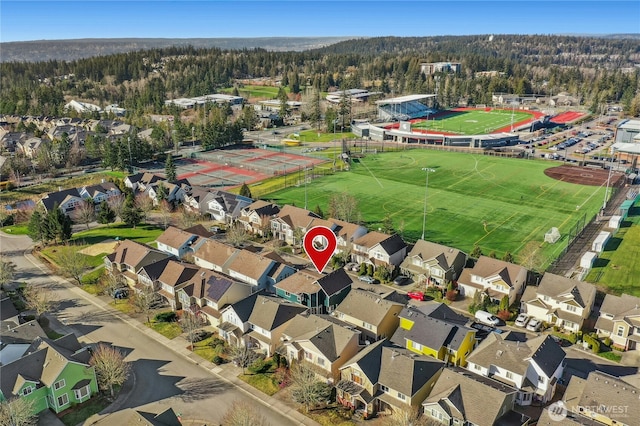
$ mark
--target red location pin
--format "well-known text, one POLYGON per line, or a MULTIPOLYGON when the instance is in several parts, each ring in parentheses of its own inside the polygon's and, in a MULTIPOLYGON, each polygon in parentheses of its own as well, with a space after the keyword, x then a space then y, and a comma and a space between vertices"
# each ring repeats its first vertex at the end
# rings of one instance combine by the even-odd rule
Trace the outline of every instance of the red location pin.
POLYGON ((336 237, 332 230, 324 226, 316 226, 307 231, 304 237, 304 242, 303 244, 305 251, 313 263, 318 272, 321 273, 328 263, 334 253, 337 246, 337 242, 336 237))

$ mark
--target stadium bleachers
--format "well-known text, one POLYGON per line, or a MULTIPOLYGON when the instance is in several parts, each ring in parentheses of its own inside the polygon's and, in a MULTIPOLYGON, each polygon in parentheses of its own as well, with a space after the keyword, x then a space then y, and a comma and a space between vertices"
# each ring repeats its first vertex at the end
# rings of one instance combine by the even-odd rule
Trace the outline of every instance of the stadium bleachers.
POLYGON ((404 121, 417 118, 421 118, 433 113, 434 111, 419 101, 411 101, 400 104, 379 105, 379 115, 387 116, 389 120, 397 120, 404 121))

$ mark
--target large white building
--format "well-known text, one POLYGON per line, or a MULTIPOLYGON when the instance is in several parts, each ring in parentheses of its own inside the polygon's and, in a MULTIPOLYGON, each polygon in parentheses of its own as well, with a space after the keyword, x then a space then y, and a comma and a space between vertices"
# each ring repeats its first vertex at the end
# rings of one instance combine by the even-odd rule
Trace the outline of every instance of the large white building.
POLYGON ((197 105, 203 105, 207 103, 227 103, 231 105, 242 105, 244 100, 243 97, 224 94, 210 94, 191 98, 177 98, 164 101, 166 105, 175 105, 185 109, 193 108, 197 105))

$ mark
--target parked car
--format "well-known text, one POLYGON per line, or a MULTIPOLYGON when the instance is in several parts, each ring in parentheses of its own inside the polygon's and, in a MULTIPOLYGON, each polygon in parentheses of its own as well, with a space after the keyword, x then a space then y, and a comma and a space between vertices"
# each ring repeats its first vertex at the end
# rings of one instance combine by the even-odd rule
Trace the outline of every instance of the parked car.
POLYGON ((357 263, 351 262, 345 265, 344 269, 348 271, 352 271, 354 272, 359 271, 359 266, 357 263))
POLYGON ((410 280, 410 278, 406 276, 401 275, 397 277, 393 280, 393 282, 396 286, 397 285, 401 286, 407 284, 410 280))
POLYGON ((530 319, 531 318, 527 315, 523 313, 522 313, 518 315, 515 321, 515 325, 519 327, 525 327, 529 321, 530 319))
POLYGON ((373 284, 376 280, 375 279, 371 277, 366 275, 363 275, 359 277, 359 280, 369 284, 373 284))
POLYGON ((526 328, 527 330, 536 332, 540 330, 542 325, 541 321, 535 318, 532 318, 526 326, 526 328))
POLYGON ((111 296, 115 299, 124 299, 128 297, 129 295, 129 289, 127 288, 117 288, 112 291, 111 296))
POLYGON ((499 324, 500 320, 496 317, 490 313, 482 310, 480 310, 475 313, 475 319, 480 322, 489 325, 493 326, 497 326, 499 324))
POLYGON ((419 291, 415 291, 413 292, 408 292, 407 295, 410 299, 419 300, 419 301, 423 301, 425 300, 425 296, 424 292, 419 291))

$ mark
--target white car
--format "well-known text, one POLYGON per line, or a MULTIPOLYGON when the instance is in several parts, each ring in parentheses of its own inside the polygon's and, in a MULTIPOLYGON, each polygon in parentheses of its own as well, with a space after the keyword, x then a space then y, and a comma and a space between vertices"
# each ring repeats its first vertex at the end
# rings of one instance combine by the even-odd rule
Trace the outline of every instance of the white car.
POLYGON ((525 327, 529 321, 530 319, 530 317, 523 313, 519 314, 515 321, 515 325, 519 327, 525 327))
POLYGON ((542 325, 541 321, 535 318, 532 318, 526 326, 526 328, 527 330, 536 332, 539 331, 542 325))
POLYGON ((369 284, 371 284, 375 283, 376 280, 375 279, 371 277, 366 275, 363 275, 359 277, 359 280, 369 284))

